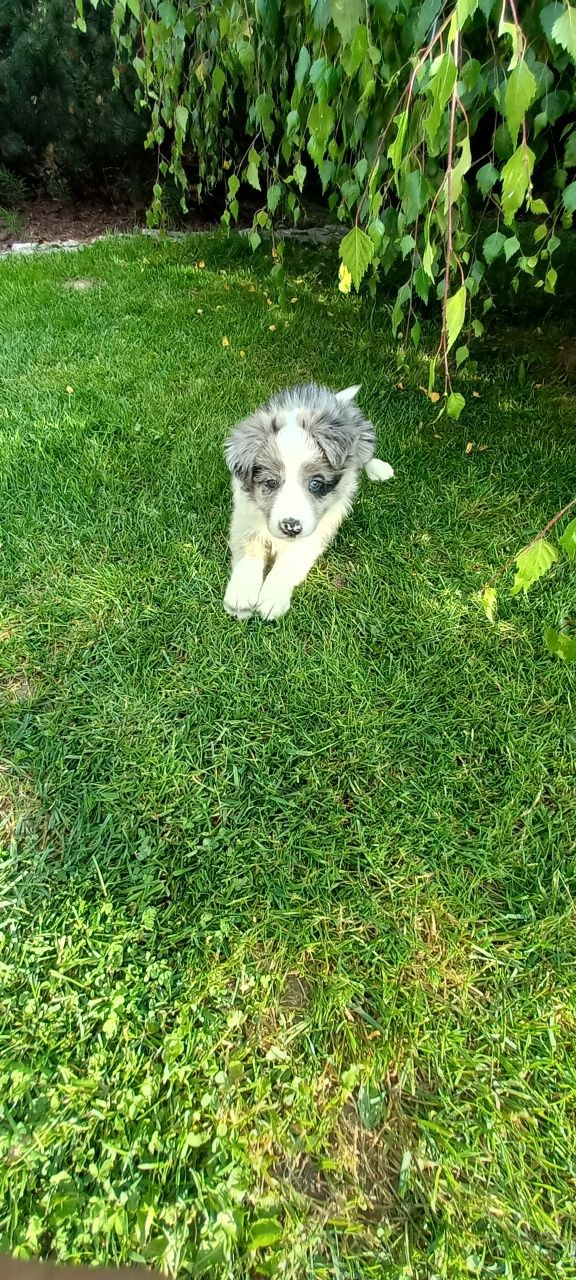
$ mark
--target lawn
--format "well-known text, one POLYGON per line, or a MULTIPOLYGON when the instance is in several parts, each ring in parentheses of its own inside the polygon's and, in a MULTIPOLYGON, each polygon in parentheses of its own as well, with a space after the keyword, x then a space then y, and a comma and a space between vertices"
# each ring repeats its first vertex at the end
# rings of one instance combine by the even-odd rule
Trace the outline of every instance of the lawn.
POLYGON ((569 614, 572 576, 557 572, 523 601, 503 590, 498 621, 491 627, 473 599, 478 587, 574 495, 576 454, 574 394, 536 363, 519 365, 504 330, 494 329, 465 383, 470 407, 458 424, 439 417, 417 386, 427 377, 416 356, 398 370, 386 310, 336 293, 331 254, 290 252, 287 288, 278 292, 265 253, 253 257, 245 243, 196 238, 169 245, 138 237, 67 254, 1 264, 0 535, 0 823, 2 883, 0 1078, 0 1248, 22 1255, 108 1263, 141 1259, 170 1271, 225 1280, 272 1275, 306 1279, 575 1276, 576 1049, 574 671, 545 652, 543 627, 569 614), (229 494, 221 444, 230 425, 276 387, 310 377, 341 387, 356 382, 397 480, 383 487, 364 485, 353 514, 280 623, 237 623, 223 613, 229 494))

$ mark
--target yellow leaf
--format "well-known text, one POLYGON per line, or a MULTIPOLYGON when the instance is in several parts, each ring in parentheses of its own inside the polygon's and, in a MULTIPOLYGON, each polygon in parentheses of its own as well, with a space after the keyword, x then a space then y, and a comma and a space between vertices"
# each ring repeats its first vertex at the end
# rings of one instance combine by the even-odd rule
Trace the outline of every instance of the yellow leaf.
POLYGON ((437 391, 429 391, 429 397, 430 401, 434 404, 438 402, 440 398, 440 393, 437 391))
POLYGON ((73 386, 67 385, 65 389, 68 394, 69 395, 73 394, 74 390, 73 386))
POLYGON ((295 304, 298 302, 298 298, 295 296, 290 299, 291 304, 295 304))
POLYGON ((203 313, 203 309, 199 308, 197 310, 197 314, 200 315, 204 314, 203 313))
POLYGON ((350 293, 352 285, 352 276, 349 270, 343 262, 341 262, 339 270, 339 283, 338 287, 340 292, 344 294, 350 293))
POLYGON ((469 455, 473 450, 474 446, 473 442, 469 442, 466 444, 465 451, 466 455, 469 455))
POLYGON ((480 393, 476 391, 473 391, 471 395, 475 398, 480 398, 480 393))
POLYGON ((276 330, 276 326, 275 324, 271 324, 270 326, 269 324, 269 330, 273 332, 276 330))
POLYGON ((246 354, 245 350, 241 349, 239 352, 239 354, 240 358, 244 359, 246 354))
POLYGON ((222 345, 223 347, 227 347, 230 345, 230 341, 227 337, 223 337, 222 340, 222 345))
POLYGON ((203 270, 203 268, 204 270, 206 265, 204 260, 200 260, 197 265, 198 265, 198 269, 203 270))

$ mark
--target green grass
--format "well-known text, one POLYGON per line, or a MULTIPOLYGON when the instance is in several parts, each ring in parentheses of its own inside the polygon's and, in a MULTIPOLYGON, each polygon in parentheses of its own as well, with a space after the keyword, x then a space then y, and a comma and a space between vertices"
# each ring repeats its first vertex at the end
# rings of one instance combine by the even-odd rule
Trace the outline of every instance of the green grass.
POLYGON ((470 406, 459 424, 437 418, 418 388, 426 366, 398 373, 385 313, 336 294, 329 254, 290 255, 287 301, 277 300, 265 256, 253 258, 244 244, 205 239, 168 245, 135 238, 65 255, 1 264, 2 341, 0 414, 1 738, 0 807, 2 839, 0 1249, 91 1263, 140 1259, 192 1276, 344 1278, 573 1276, 576 1061, 574 672, 545 653, 542 628, 570 613, 571 575, 557 572, 525 602, 502 593, 499 621, 491 628, 472 599, 481 583, 574 494, 574 396, 541 373, 522 385, 504 333, 496 329, 466 387, 470 406), (364 485, 351 519, 279 624, 235 623, 223 613, 229 492, 221 441, 232 422, 280 385, 309 377, 342 387, 356 381, 398 479, 384 487, 364 485), (63 286, 75 276, 93 281, 84 291, 63 286))

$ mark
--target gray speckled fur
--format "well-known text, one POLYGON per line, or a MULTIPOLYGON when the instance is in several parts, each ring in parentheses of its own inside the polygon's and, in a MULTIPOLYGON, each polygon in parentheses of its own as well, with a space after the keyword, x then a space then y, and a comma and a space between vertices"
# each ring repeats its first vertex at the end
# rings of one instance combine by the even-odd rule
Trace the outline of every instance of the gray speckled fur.
POLYGON ((256 468, 278 475, 281 464, 274 437, 279 426, 275 415, 297 411, 301 414, 302 424, 311 436, 326 460, 335 471, 341 471, 349 467, 356 471, 365 466, 374 455, 376 440, 374 428, 355 402, 342 403, 330 389, 314 383, 297 385, 278 392, 235 427, 225 445, 226 460, 229 468, 249 493, 254 488, 256 468))

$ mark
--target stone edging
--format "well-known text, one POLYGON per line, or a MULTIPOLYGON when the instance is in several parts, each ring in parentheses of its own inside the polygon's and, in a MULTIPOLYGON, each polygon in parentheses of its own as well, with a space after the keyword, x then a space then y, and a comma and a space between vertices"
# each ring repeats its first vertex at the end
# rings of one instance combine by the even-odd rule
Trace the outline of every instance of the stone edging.
MULTIPOLYGON (((41 242, 14 242, 9 248, 0 250, 0 260, 15 256, 31 256, 37 254, 60 251, 65 252, 73 251, 108 239, 115 234, 112 230, 83 240, 70 239, 41 242)), ((307 229, 281 229, 276 233, 278 238, 319 245, 341 238, 344 232, 341 228, 319 227, 307 229)), ((203 229, 188 232, 178 231, 167 231, 161 232, 156 229, 144 228, 136 228, 132 231, 120 233, 119 239, 140 234, 157 240, 163 238, 174 241, 184 240, 192 236, 212 234, 217 228, 207 230, 203 229)), ((245 237, 251 235, 251 229, 241 229, 238 234, 245 237)), ((260 234, 269 237, 271 232, 261 232, 260 234)))

